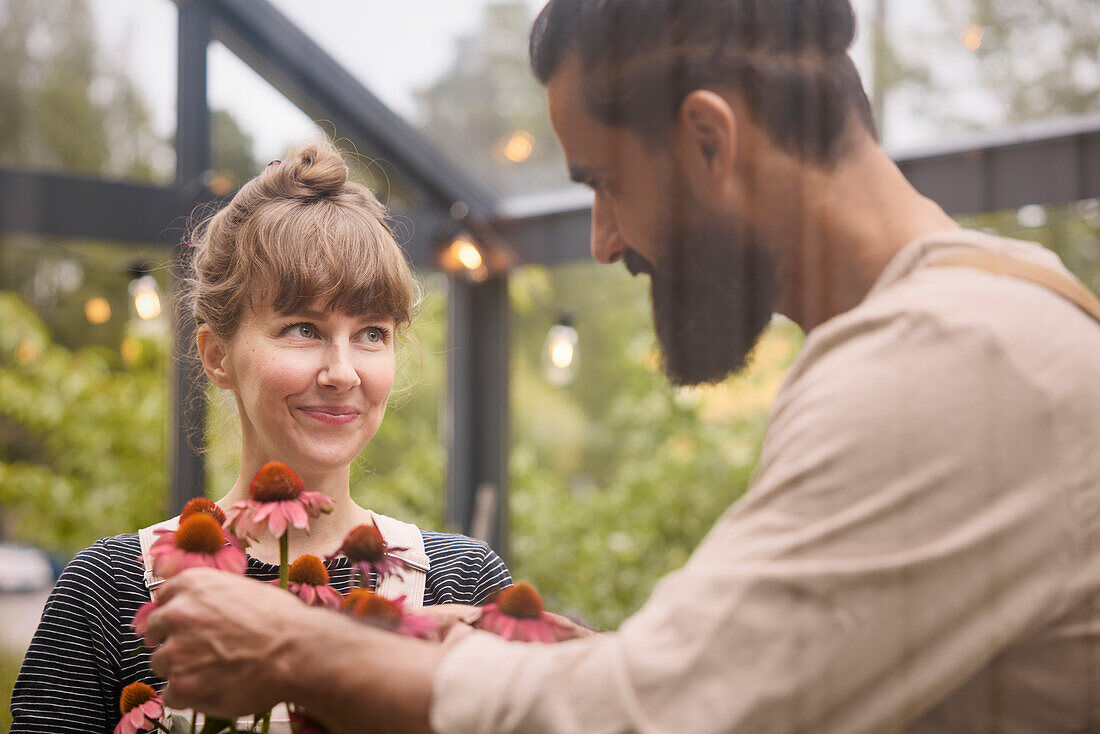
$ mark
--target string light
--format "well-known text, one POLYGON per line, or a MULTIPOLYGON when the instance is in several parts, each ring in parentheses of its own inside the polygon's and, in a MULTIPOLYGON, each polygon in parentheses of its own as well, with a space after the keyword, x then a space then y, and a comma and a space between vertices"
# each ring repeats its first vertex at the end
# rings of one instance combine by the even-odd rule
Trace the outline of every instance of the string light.
POLYGON ((162 308, 157 283, 151 275, 145 274, 130 281, 129 289, 137 315, 143 320, 151 320, 160 315, 162 308))
POLYGON ((109 301, 103 297, 97 296, 87 300, 84 307, 85 315, 87 320, 90 324, 97 325, 103 324, 109 321, 111 317, 111 307, 109 301))
POLYGON ((984 35, 983 29, 979 26, 975 24, 965 29, 960 35, 961 40, 966 48, 972 51, 978 50, 982 43, 984 35))
POLYGON ((579 334, 573 326, 571 316, 563 315, 556 324, 549 329, 542 352, 542 365, 545 376, 550 383, 559 386, 567 385, 575 379, 577 373, 579 334))
POLYGON ((485 257, 479 247, 469 235, 462 234, 455 237, 442 253, 442 264, 445 270, 464 273, 468 278, 476 282, 483 282, 488 279, 489 271, 485 257))
POLYGON ((531 156, 534 146, 534 138, 528 131, 520 130, 514 133, 504 145, 503 152, 506 159, 514 163, 520 163, 524 162, 531 156))
POLYGON ((483 265, 483 258, 477 246, 471 241, 465 238, 459 237, 453 241, 450 248, 451 252, 457 261, 466 269, 472 271, 477 269, 483 265))

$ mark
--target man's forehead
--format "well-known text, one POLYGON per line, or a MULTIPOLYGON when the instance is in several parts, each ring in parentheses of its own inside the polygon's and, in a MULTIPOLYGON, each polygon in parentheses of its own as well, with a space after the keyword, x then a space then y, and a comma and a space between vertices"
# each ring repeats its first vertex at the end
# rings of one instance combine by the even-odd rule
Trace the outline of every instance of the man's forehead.
POLYGON ((579 52, 572 52, 565 57, 557 70, 547 83, 548 104, 552 124, 564 150, 570 168, 578 172, 600 166, 614 144, 615 129, 596 120, 587 109, 583 96, 583 71, 579 52))

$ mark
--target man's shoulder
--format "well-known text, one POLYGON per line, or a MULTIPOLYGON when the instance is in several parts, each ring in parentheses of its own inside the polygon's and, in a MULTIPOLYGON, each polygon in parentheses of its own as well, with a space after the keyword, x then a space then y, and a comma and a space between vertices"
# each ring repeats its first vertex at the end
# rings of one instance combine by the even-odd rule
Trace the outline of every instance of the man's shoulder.
POLYGON ((957 348, 960 344, 978 348, 983 359, 1013 358, 1027 372, 1031 354, 1046 352, 1080 352, 1081 341, 1100 340, 1100 330, 1095 322, 1069 300, 1043 285, 969 266, 934 267, 938 258, 959 251, 983 251, 1009 256, 1068 276, 1068 272, 1054 253, 1037 244, 961 230, 916 243, 902 252, 861 304, 812 331, 806 340, 803 357, 812 362, 834 353, 842 357, 848 352, 863 358, 876 351, 913 352, 913 358, 923 357, 929 349, 957 348))

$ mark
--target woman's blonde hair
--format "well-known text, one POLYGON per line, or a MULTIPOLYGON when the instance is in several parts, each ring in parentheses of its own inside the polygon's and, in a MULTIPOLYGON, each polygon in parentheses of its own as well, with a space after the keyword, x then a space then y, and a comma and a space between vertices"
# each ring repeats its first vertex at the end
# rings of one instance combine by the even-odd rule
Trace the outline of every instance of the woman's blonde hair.
POLYGON ((310 307, 392 318, 398 328, 410 324, 414 303, 414 281, 405 257, 385 219, 386 209, 369 189, 348 179, 349 168, 335 147, 327 142, 312 142, 292 150, 284 160, 271 162, 263 172, 245 184, 227 205, 193 230, 186 294, 197 325, 206 324, 219 338, 228 341, 237 333, 247 309, 270 307, 282 315, 310 307))

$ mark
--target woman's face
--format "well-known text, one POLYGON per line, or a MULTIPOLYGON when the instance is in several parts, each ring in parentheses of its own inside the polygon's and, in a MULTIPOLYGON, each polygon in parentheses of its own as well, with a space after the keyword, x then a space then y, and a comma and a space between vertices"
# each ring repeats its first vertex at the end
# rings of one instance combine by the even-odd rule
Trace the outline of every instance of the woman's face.
POLYGON ((393 319, 352 315, 341 312, 309 309, 283 316, 269 307, 261 312, 249 310, 239 331, 226 347, 223 362, 227 384, 236 395, 242 426, 242 459, 249 465, 281 460, 302 474, 322 473, 346 467, 371 439, 381 424, 395 375, 394 326, 393 319))

